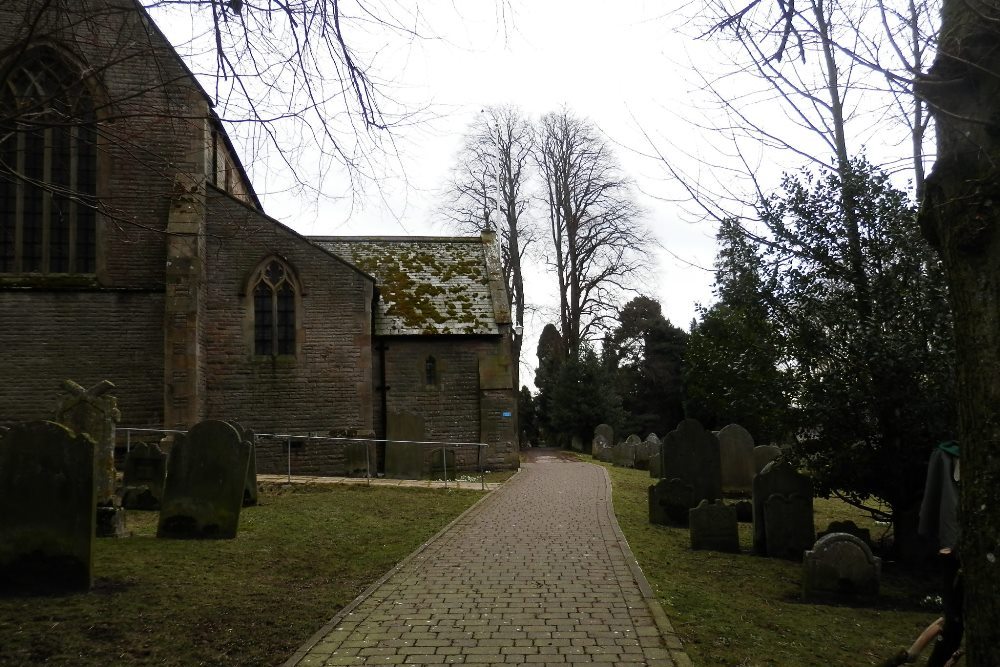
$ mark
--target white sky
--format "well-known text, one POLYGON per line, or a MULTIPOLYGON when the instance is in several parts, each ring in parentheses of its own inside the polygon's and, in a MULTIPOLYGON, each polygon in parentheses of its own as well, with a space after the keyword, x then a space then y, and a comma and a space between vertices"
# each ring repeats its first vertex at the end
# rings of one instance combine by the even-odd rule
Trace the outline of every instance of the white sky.
MULTIPOLYGON (((363 195, 334 201, 289 194, 287 181, 274 165, 247 164, 267 212, 306 235, 450 234, 434 214, 465 131, 486 105, 514 104, 534 118, 565 105, 577 115, 589 118, 614 143, 623 170, 637 183, 636 199, 646 212, 644 223, 660 245, 648 282, 640 291, 659 300, 667 317, 685 330, 696 313, 695 304, 711 302, 712 266, 715 254, 714 225, 699 219, 657 159, 643 133, 653 138, 658 150, 693 174, 709 170, 683 154, 697 155, 711 163, 725 163, 731 159, 698 125, 726 123, 699 89, 710 71, 725 72, 718 41, 691 39, 698 27, 677 28, 683 20, 667 3, 641 0, 511 0, 487 0, 443 2, 417 1, 427 38, 412 40, 372 34, 375 72, 393 83, 387 90, 406 107, 427 109, 427 122, 397 129, 394 138, 399 162, 386 164, 379 187, 367 186, 363 195)), ((528 301, 544 307, 554 302, 554 286, 538 260, 528 278, 528 301)), ((544 311, 526 322, 524 361, 532 366, 537 337, 545 323, 557 319, 544 311)), ((788 130, 788 122, 772 100, 750 96, 744 103, 788 130)), ((783 167, 770 155, 752 158, 754 171, 774 185, 783 167)), ((171 38, 191 26, 154 13, 171 38)), ((324 181, 330 198, 344 194, 335 173, 324 181)), ((724 90, 740 90, 737 82, 724 81, 724 90)), ((546 214, 540 207, 534 212, 540 222, 546 214)), ((531 387, 531 375, 521 377, 531 387)))

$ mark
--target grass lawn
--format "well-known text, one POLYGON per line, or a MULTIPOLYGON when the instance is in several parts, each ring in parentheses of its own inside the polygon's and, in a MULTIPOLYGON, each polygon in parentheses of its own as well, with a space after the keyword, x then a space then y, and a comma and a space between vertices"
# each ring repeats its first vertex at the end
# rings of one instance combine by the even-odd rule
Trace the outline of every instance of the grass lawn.
MULTIPOLYGON (((696 667, 785 667, 878 665, 913 640, 926 625, 939 615, 939 608, 920 603, 926 596, 937 594, 937 581, 920 580, 884 564, 881 595, 875 602, 846 605, 803 603, 800 590, 801 564, 751 555, 752 525, 740 523, 741 555, 689 550, 689 530, 649 524, 647 490, 651 483, 648 472, 607 466, 612 480, 616 515, 629 544, 696 667)), ((840 501, 817 499, 815 505, 817 529, 824 529, 831 520, 853 519, 857 524, 875 527, 863 514, 840 501)))
POLYGON ((177 665, 277 665, 371 583, 482 496, 479 492, 375 486, 269 486, 262 489, 259 506, 242 509, 239 536, 233 540, 207 541, 156 540, 156 512, 128 512, 129 539, 97 539, 95 550, 95 585, 91 593, 70 595, 0 598, 0 665, 177 665))

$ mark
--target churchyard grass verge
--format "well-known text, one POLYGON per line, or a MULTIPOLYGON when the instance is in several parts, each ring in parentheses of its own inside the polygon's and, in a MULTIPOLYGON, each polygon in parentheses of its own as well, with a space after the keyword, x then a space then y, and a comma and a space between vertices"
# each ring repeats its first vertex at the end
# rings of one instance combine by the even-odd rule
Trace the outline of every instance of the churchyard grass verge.
MULTIPOLYGON (((751 555, 752 525, 740 523, 741 554, 691 550, 688 529, 654 525, 648 522, 647 488, 653 483, 647 471, 622 468, 593 461, 607 468, 613 483, 613 498, 617 519, 641 567, 696 667, 814 667, 878 665, 913 638, 939 614, 940 606, 925 601, 937 594, 938 580, 933 576, 922 579, 900 571, 890 563, 884 564, 881 593, 875 601, 850 604, 805 603, 801 599, 801 563, 751 555)), ((818 530, 824 530, 830 521, 849 519, 872 530, 873 538, 885 531, 860 512, 838 500, 815 499, 815 523, 818 530)))
POLYGON ((188 667, 196 665, 278 665, 367 586, 482 496, 481 492, 377 486, 300 486, 268 485, 262 488, 259 506, 242 509, 238 536, 231 540, 171 540, 155 538, 157 512, 128 511, 126 539, 97 539, 95 549, 95 585, 90 593, 50 596, 0 597, 0 665, 168 665, 188 667))

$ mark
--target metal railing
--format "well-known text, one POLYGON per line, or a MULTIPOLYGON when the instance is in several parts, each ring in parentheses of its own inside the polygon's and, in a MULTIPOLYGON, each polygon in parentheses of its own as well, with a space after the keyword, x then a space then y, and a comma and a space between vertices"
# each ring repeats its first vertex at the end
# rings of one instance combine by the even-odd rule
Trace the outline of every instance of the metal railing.
MULTIPOLYGON (((485 491, 485 468, 483 460, 483 450, 490 445, 483 443, 464 442, 400 440, 354 437, 321 436, 310 433, 305 435, 253 432, 255 439, 266 438, 285 441, 287 479, 291 483, 292 473, 292 444, 295 440, 350 443, 355 442, 365 443, 366 463, 365 479, 369 487, 372 478, 378 476, 372 474, 371 445, 378 443, 388 443, 418 446, 432 446, 442 449, 442 471, 445 487, 448 488, 448 473, 446 448, 452 448, 457 456, 457 449, 476 447, 476 467, 479 473, 481 488, 485 491)), ((140 434, 186 434, 187 430, 173 429, 161 429, 130 427, 117 427, 116 432, 125 434, 126 442, 126 454, 130 453, 133 433, 140 434)), ((456 463, 455 473, 457 477, 458 472, 456 463)))

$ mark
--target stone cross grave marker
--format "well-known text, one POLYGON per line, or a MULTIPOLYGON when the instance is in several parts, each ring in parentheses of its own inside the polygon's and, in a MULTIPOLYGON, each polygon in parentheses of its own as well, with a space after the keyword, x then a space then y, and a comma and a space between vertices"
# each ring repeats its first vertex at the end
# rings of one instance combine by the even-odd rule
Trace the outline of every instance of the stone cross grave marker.
POLYGON ((803 564, 803 596, 806 600, 827 597, 838 597, 874 596, 878 594, 881 574, 881 560, 873 555, 869 547, 858 537, 845 533, 830 533, 817 541, 811 550, 805 552, 803 564))
POLYGON ((797 471, 789 462, 780 459, 769 464, 753 479, 753 513, 754 551, 761 555, 799 560, 816 539, 813 519, 813 488, 811 480, 797 471))
POLYGON ((696 550, 708 550, 728 552, 739 552, 739 537, 736 511, 731 507, 726 505, 720 500, 713 502, 706 500, 702 500, 697 507, 689 510, 689 525, 691 549, 696 550))
POLYGON ((756 472, 754 465, 754 443, 752 435, 744 428, 737 424, 730 424, 723 428, 718 435, 720 450, 722 491, 728 493, 736 493, 749 494, 752 489, 752 479, 756 472))
MULTIPOLYGON (((594 431, 595 441, 598 436, 603 437, 607 446, 611 446, 615 443, 614 436, 614 430, 610 425, 602 423, 597 426, 594 431)), ((598 450, 593 448, 591 453, 594 457, 598 456, 598 450)))
MULTIPOLYGON (((721 482, 721 469, 718 440, 712 432, 705 430, 697 420, 685 419, 666 436, 660 448, 661 479, 678 481, 672 486, 657 484, 650 488, 650 501, 661 505, 682 502, 684 506, 665 507, 665 516, 678 518, 681 525, 686 525, 688 518, 687 510, 696 507, 701 500, 715 500, 722 497, 721 482), (657 496, 655 491, 671 489, 669 496, 657 496), (676 490, 690 486, 690 495, 679 494, 676 490)), ((650 516, 655 515, 651 504, 650 516)))
POLYGON ((101 537, 120 537, 124 535, 124 515, 115 494, 116 472, 114 463, 115 425, 121 417, 116 398, 108 393, 116 388, 110 381, 105 380, 87 389, 67 378, 61 385, 66 394, 57 408, 55 421, 76 432, 88 435, 95 443, 94 473, 93 477, 96 489, 96 536, 101 537))
POLYGON ((246 482, 247 468, 249 461, 249 443, 241 439, 239 432, 230 423, 209 420, 198 423, 186 434, 178 434, 169 455, 166 479, 156 536, 166 538, 227 539, 236 537, 246 482))
POLYGON ((130 448, 124 464, 122 505, 127 509, 148 510, 158 510, 162 499, 167 457, 156 443, 140 443, 130 448))
POLYGON ((14 425, 0 440, 0 589, 28 591, 56 592, 90 589, 93 577, 93 549, 96 519, 96 488, 94 482, 94 443, 89 437, 53 422, 37 421, 14 425))

